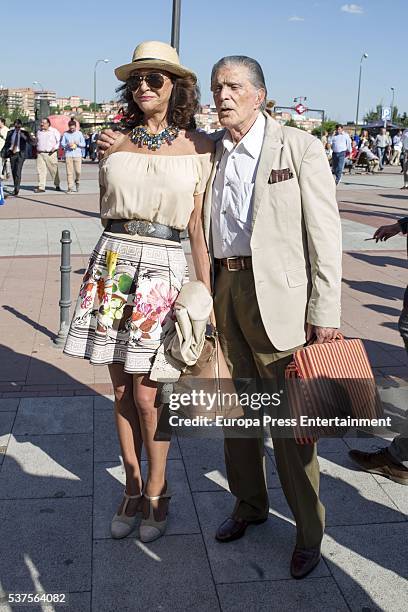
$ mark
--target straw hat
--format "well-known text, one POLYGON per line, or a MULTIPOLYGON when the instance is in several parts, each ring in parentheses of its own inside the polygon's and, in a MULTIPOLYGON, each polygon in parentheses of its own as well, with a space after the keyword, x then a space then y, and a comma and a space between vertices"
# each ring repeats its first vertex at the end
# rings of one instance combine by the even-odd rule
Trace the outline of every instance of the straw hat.
POLYGON ((115 74, 118 79, 122 81, 126 81, 134 70, 149 68, 167 71, 177 76, 183 77, 190 76, 196 80, 196 75, 189 69, 181 65, 176 49, 165 43, 157 41, 147 41, 139 44, 135 49, 132 58, 132 62, 121 66, 115 69, 115 74))

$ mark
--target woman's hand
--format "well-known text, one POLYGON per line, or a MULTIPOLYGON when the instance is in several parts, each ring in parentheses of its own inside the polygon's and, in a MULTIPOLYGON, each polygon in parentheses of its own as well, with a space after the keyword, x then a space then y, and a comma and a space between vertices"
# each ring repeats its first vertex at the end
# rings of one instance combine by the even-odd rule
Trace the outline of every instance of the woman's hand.
POLYGON ((97 149, 99 157, 102 157, 105 152, 112 146, 117 143, 126 136, 123 133, 109 129, 103 129, 97 138, 97 149))

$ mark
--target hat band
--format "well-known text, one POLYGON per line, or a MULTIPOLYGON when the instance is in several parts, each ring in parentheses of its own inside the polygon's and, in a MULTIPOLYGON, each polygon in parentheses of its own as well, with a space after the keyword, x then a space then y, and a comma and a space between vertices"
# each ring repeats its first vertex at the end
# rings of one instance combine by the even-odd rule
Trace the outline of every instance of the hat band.
POLYGON ((159 61, 167 63, 174 63, 169 61, 161 58, 147 57, 143 57, 143 58, 132 60, 132 63, 135 63, 141 61, 159 61))

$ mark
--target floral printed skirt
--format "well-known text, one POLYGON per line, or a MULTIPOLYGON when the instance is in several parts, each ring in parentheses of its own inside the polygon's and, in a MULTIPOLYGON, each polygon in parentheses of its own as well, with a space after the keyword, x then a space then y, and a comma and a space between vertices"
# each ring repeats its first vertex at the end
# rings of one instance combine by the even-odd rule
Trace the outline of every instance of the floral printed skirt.
POLYGON ((149 373, 156 353, 166 334, 174 325, 173 306, 181 287, 188 279, 188 269, 183 249, 179 243, 141 237, 136 238, 104 232, 94 250, 82 282, 77 303, 63 352, 75 357, 85 358, 95 365, 118 363, 124 364, 124 371, 130 373, 149 373))

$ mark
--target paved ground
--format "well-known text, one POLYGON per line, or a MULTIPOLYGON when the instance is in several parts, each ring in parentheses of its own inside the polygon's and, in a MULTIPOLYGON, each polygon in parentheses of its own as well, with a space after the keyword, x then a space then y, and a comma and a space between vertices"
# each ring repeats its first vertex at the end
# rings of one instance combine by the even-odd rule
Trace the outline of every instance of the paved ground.
MULTIPOLYGON (((172 441, 168 475, 174 491, 167 535, 151 545, 143 545, 134 535, 121 542, 109 538, 109 523, 122 492, 123 474, 114 426, 111 389, 105 368, 93 368, 83 361, 65 358, 52 342, 58 329, 59 269, 59 241, 61 229, 72 230, 72 293, 75 297, 90 250, 101 232, 98 218, 97 165, 86 164, 80 194, 34 194, 35 176, 33 161, 25 163, 22 188, 19 198, 10 197, 0 209, 2 236, 0 243, 1 338, 0 355, 0 611, 20 610, 119 611, 148 610, 263 611, 405 611, 408 598, 407 514, 408 496, 403 486, 354 470, 346 452, 349 447, 365 448, 386 443, 385 439, 367 437, 325 441, 318 444, 322 476, 321 495, 327 511, 327 533, 323 546, 324 559, 312 575, 299 583, 289 578, 288 565, 294 540, 293 521, 279 485, 271 442, 267 440, 267 469, 271 505, 269 522, 251 530, 242 541, 220 546, 213 538, 215 527, 231 509, 220 440, 194 440, 180 436, 172 441), (67 593, 68 605, 19 606, 6 604, 6 593, 67 593)), ((405 241, 401 237, 381 246, 367 240, 377 226, 407 213, 407 196, 398 189, 402 181, 397 168, 376 176, 346 176, 337 193, 344 231, 343 331, 346 335, 363 338, 375 371, 386 410, 401 417, 402 428, 407 402, 408 366, 396 325, 407 274, 405 241)))

